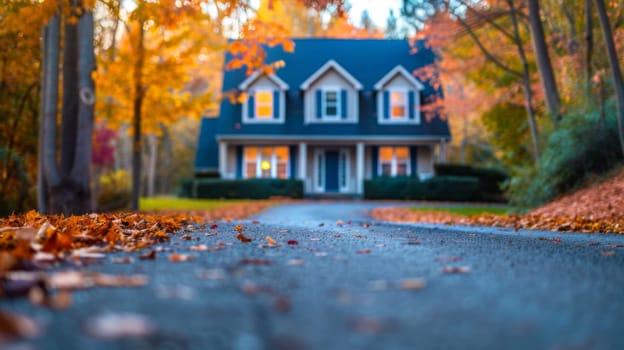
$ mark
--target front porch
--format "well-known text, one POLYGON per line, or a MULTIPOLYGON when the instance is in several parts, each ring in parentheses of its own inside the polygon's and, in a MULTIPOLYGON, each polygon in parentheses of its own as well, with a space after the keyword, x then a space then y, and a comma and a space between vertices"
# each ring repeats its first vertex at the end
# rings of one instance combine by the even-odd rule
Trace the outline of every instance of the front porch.
POLYGON ((444 141, 404 140, 349 140, 327 139, 306 140, 252 139, 244 140, 219 140, 219 172, 222 178, 238 179, 255 178, 286 178, 303 180, 304 192, 307 197, 353 198, 362 196, 364 180, 382 176, 394 177, 399 176, 416 177, 423 179, 433 176, 433 161, 444 162, 444 141))

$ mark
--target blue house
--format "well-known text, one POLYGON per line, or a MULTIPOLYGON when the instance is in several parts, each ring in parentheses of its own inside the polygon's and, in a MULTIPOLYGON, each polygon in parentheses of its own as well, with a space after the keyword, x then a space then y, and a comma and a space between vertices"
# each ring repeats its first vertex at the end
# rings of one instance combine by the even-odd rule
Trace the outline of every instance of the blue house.
POLYGON ((221 102, 219 118, 203 118, 196 160, 196 174, 218 172, 222 179, 287 178, 304 180, 304 193, 310 195, 332 193, 362 195, 364 180, 381 176, 410 176, 424 179, 433 176, 433 161, 443 161, 444 146, 450 139, 449 123, 437 116, 425 118, 421 107, 434 97, 441 97, 441 92, 426 82, 419 81, 411 72, 433 62, 434 54, 419 42, 420 48, 414 55, 407 40, 351 39, 295 39, 295 53, 286 53, 278 47, 267 49, 267 62, 282 60, 286 65, 269 75, 257 72, 247 77, 243 68, 224 72, 223 93, 244 93, 247 97, 244 103, 233 103, 226 99, 221 102))

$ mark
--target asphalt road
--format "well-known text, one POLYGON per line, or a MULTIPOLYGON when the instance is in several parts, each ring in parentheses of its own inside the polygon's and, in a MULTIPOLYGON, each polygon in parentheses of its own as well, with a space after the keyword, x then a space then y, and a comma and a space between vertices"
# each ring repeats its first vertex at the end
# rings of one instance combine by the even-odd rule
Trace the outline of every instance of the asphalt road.
POLYGON ((389 224, 370 221, 366 211, 376 204, 362 202, 350 203, 317 202, 275 207, 248 221, 227 223, 220 222, 217 229, 203 228, 190 233, 194 240, 183 240, 181 234, 161 247, 194 256, 191 262, 170 262, 166 257, 172 252, 159 252, 155 260, 138 260, 138 253, 118 253, 112 257, 133 256, 135 261, 129 264, 114 264, 109 261, 80 269, 120 274, 146 274, 150 280, 147 286, 136 288, 96 288, 73 293, 73 304, 68 310, 54 311, 32 306, 23 299, 0 302, 2 309, 32 316, 46 328, 43 335, 35 339, 11 345, 12 349, 423 349, 624 349, 624 247, 624 237, 612 235, 559 234, 501 229, 389 224), (143 337, 102 340, 90 334, 88 326, 95 316, 124 314, 143 315, 153 326, 155 332, 143 337), (228 244, 218 251, 189 251, 190 246, 200 244, 215 247, 218 241, 228 244), (244 244, 236 239, 235 224, 244 225, 243 233, 254 241, 244 244), (281 247, 262 247, 270 235, 281 247))

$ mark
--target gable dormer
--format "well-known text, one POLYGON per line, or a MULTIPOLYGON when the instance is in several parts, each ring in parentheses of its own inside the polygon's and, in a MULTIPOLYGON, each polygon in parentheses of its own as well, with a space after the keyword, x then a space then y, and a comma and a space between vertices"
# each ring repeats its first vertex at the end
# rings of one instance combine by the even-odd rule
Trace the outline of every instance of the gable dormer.
POLYGON ((304 94, 304 118, 306 124, 313 123, 358 123, 359 92, 362 88, 362 84, 337 62, 333 60, 329 60, 305 80, 300 87, 304 94))
POLYGON ((422 83, 420 82, 401 65, 397 65, 377 82, 374 87, 377 92, 377 115, 379 124, 419 124, 421 119, 420 112, 420 94, 424 87, 422 83))
POLYGON ((275 74, 263 74, 259 72, 255 72, 245 79, 238 87, 241 92, 245 93, 247 97, 246 101, 242 105, 242 110, 241 121, 244 123, 276 123, 280 124, 285 122, 285 92, 288 90, 289 86, 275 74))

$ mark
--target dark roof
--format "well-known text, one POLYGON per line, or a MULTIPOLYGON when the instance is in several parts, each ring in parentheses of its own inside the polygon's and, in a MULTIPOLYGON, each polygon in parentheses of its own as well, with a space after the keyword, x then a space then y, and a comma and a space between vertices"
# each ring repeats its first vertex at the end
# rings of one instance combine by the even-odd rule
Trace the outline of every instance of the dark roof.
MULTIPOLYGON (((408 40, 366 39, 294 39, 295 49, 293 53, 284 52, 279 46, 267 49, 267 63, 283 60, 286 65, 275 72, 278 77, 288 84, 291 90, 298 90, 301 84, 322 66, 330 60, 334 60, 344 68, 362 84, 364 90, 374 90, 374 84, 396 66, 401 65, 410 72, 433 62, 434 58, 432 51, 424 47, 424 41, 416 41, 417 52, 413 55, 408 40)), ((224 76, 223 91, 230 91, 237 88, 240 83, 246 79, 244 68, 225 72, 224 76)), ((226 63, 232 57, 228 54, 226 58, 226 63)))
MULTIPOLYGON (((450 135, 449 125, 446 120, 436 117, 429 121, 411 125, 377 125, 374 85, 399 64, 410 72, 434 62, 434 53, 425 47, 423 41, 416 42, 417 52, 413 53, 408 41, 404 40, 360 39, 295 39, 295 53, 285 53, 280 46, 267 49, 266 63, 284 60, 285 66, 276 71, 276 75, 288 85, 290 90, 286 94, 286 119, 284 124, 259 124, 247 125, 241 122, 241 104, 232 104, 228 98, 222 99, 219 119, 204 118, 200 133, 196 164, 196 170, 214 170, 218 165, 218 147, 215 136, 246 137, 280 135, 289 137, 304 135, 309 136, 320 135, 342 137, 352 135, 367 137, 431 137, 448 139, 450 135), (330 60, 337 62, 362 84, 364 90, 360 93, 359 104, 360 115, 358 124, 326 124, 320 123, 304 124, 304 108, 300 85, 330 60)), ((245 68, 223 72, 223 92, 237 90, 239 85, 246 79, 245 68)), ((421 103, 425 104, 431 95, 442 95, 441 90, 436 90, 429 82, 423 81, 425 87, 421 96, 421 103)), ((226 56, 226 62, 232 58, 229 52, 226 56)))

